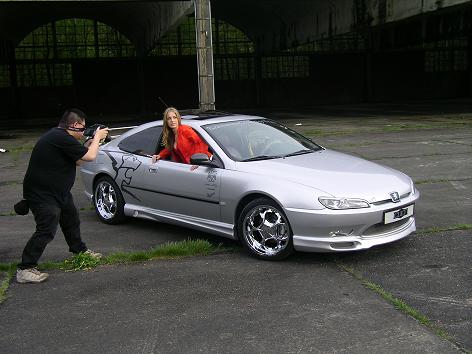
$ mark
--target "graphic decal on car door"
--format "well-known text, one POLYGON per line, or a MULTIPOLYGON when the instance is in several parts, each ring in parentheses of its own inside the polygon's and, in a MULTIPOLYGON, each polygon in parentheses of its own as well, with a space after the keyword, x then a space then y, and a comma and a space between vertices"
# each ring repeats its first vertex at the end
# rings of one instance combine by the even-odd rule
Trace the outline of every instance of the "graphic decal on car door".
POLYGON ((206 194, 208 198, 212 198, 215 195, 217 187, 218 187, 217 182, 217 178, 218 170, 213 168, 210 168, 208 172, 207 178, 206 189, 206 194))
POLYGON ((120 165, 118 165, 118 161, 113 157, 111 153, 107 152, 106 153, 112 161, 112 167, 115 171, 115 175, 114 179, 117 183, 120 179, 122 183, 119 183, 121 191, 128 194, 134 198, 140 200, 136 195, 129 191, 127 187, 131 185, 134 173, 140 166, 143 163, 133 155, 129 154, 122 154, 121 159, 120 165))

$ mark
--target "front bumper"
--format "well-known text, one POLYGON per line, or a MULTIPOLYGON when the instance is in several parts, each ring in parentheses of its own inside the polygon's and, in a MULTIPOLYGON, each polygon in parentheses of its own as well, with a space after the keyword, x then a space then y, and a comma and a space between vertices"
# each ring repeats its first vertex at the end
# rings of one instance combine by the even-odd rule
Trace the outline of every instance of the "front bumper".
POLYGON ((384 226, 383 220, 384 212, 394 209, 402 208, 414 203, 419 198, 419 193, 404 200, 400 203, 395 203, 363 209, 339 210, 302 210, 289 208, 285 210, 292 227, 294 248, 299 251, 318 252, 340 252, 360 250, 365 249, 399 240, 407 236, 416 230, 415 219, 414 215, 384 226))
POLYGON ((358 236, 326 237, 319 237, 293 236, 294 248, 299 251, 318 252, 333 252, 352 251, 365 249, 399 240, 407 236, 416 230, 415 221, 415 217, 410 217, 402 226, 391 231, 376 235, 375 237, 371 236, 368 237, 358 236))

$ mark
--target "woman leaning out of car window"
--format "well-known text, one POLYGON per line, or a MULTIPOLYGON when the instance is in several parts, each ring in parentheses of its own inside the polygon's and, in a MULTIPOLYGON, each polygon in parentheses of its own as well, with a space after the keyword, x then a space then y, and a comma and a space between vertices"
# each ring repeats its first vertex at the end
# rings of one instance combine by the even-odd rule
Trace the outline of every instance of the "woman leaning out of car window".
POLYGON ((208 146, 190 126, 181 124, 181 118, 180 114, 176 108, 170 107, 165 110, 163 117, 164 122, 163 127, 163 135, 162 142, 165 147, 158 155, 153 155, 152 160, 153 163, 170 156, 173 161, 189 164, 191 156, 196 153, 202 153, 207 154, 210 158, 211 154, 208 150, 208 146))

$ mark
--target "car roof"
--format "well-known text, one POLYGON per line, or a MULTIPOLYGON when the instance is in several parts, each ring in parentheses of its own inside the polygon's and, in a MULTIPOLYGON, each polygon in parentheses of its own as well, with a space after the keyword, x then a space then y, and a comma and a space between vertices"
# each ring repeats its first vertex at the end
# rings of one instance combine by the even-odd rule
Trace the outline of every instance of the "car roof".
POLYGON ((206 116, 186 115, 182 116, 182 120, 187 124, 194 126, 201 126, 209 124, 227 122, 244 120, 261 119, 266 119, 258 116, 245 115, 237 114, 214 114, 212 115, 206 116))
MULTIPOLYGON (((268 119, 263 117, 257 116, 235 114, 225 113, 212 113, 214 114, 202 116, 195 114, 187 114, 182 116, 182 121, 187 125, 192 126, 190 127, 203 126, 209 124, 236 121, 259 119, 268 119)), ((151 121, 147 123, 144 123, 118 136, 118 140, 121 140, 140 131, 159 125, 163 124, 163 120, 157 120, 155 121, 151 121)))

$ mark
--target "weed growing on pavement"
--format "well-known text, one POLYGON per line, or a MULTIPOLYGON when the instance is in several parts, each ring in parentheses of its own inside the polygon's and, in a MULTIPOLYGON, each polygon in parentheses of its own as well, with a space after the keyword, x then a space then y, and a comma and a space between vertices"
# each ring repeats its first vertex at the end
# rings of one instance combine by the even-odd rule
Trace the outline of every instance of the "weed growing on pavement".
POLYGON ((0 216, 13 216, 17 215, 14 211, 13 209, 12 211, 8 212, 4 212, 0 213, 0 216))
POLYGON ((100 260, 97 258, 90 255, 82 252, 78 254, 75 254, 72 258, 68 259, 63 262, 63 267, 60 268, 67 271, 89 270, 88 269, 94 268, 99 264, 100 260))
MULTIPOLYGON (((467 179, 436 179, 418 180, 413 182, 417 185, 424 184, 442 183, 444 183, 451 182, 449 183, 456 182, 461 182, 470 180, 470 178, 465 178, 467 179)), ((431 156, 430 154, 429 156, 431 156)))
MULTIPOLYGON (((8 265, 8 270, 5 271, 6 275, 5 280, 4 278, 0 284, 0 305, 6 298, 6 293, 9 287, 10 282, 14 275, 16 269, 16 265, 8 265)), ((2 269, 4 265, 2 265, 2 269)))
POLYGON ((21 154, 26 153, 31 153, 33 149, 34 145, 35 144, 26 144, 19 147, 10 149, 10 151, 12 158, 13 161, 18 161, 21 154))
POLYGON ((384 131, 393 131, 393 132, 406 130, 417 129, 434 129, 436 125, 430 124, 420 124, 422 123, 414 124, 405 124, 407 123, 401 124, 390 124, 384 127, 383 128, 384 131))
POLYGON ((102 259, 101 263, 105 264, 109 264, 133 262, 137 262, 160 258, 173 258, 198 255, 207 255, 223 249, 221 247, 212 245, 212 244, 205 240, 194 240, 188 239, 188 240, 177 242, 169 242, 161 246, 159 246, 147 251, 143 251, 128 253, 117 253, 107 256, 102 259))
POLYGON ((419 230, 417 232, 418 235, 443 232, 452 231, 471 230, 472 228, 472 224, 458 224, 453 226, 445 227, 435 227, 419 230))
POLYGON ((366 279, 359 273, 352 268, 341 264, 337 261, 338 267, 345 271, 361 282, 363 286, 373 291, 392 304, 395 308, 412 317, 424 326, 431 330, 440 337, 450 342, 459 348, 463 349, 447 332, 435 325, 425 316, 417 310, 384 289, 379 285, 366 279))
POLYGON ((22 184, 22 181, 1 181, 0 184, 0 186, 11 186, 15 185, 22 184))
POLYGON ((427 184, 440 183, 444 183, 449 182, 452 180, 446 179, 441 179, 433 180, 435 179, 430 179, 428 180, 420 180, 414 181, 415 185, 427 184))

